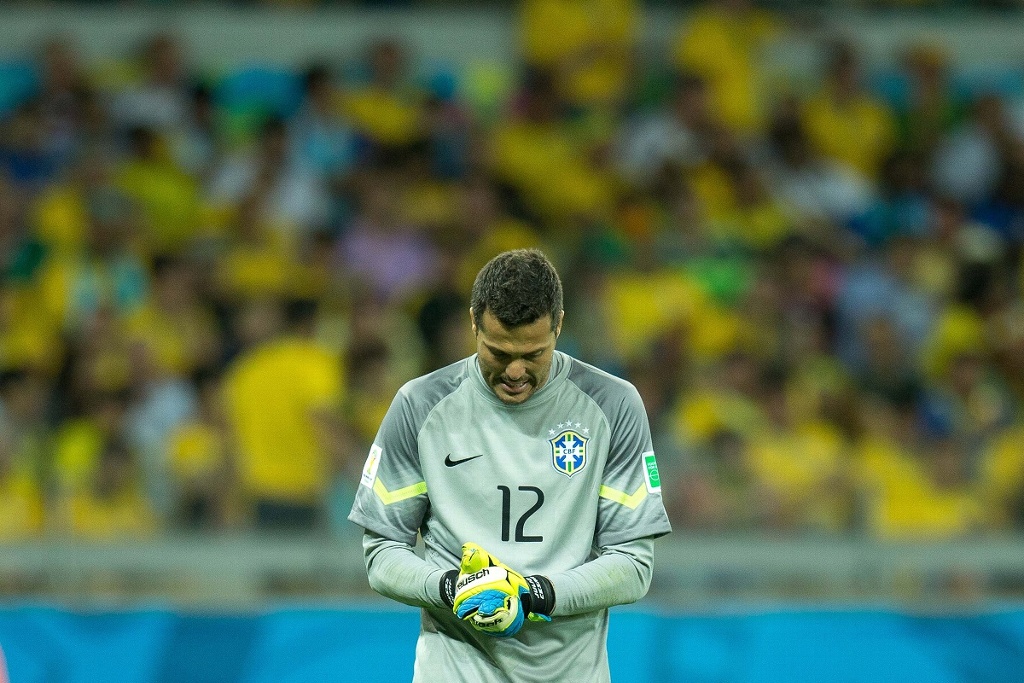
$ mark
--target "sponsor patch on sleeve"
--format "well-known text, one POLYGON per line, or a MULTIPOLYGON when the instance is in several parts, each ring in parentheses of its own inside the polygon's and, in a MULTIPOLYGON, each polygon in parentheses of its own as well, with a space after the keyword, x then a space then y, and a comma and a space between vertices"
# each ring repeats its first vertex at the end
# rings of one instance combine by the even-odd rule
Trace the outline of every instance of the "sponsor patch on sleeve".
POLYGON ((382 448, 374 443, 370 450, 362 471, 361 480, 362 485, 372 489, 375 482, 380 461, 382 454, 382 448))
POLYGON ((660 476, 656 460, 654 451, 647 451, 642 454, 645 482, 648 493, 660 493, 661 487, 660 476))

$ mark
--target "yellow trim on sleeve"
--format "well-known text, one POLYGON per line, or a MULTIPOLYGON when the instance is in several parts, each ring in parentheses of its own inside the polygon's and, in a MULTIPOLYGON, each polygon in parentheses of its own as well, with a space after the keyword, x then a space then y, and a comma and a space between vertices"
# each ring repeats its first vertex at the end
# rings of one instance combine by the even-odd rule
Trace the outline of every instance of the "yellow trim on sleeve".
POLYGON ((379 477, 374 481, 373 490, 385 505, 389 505, 427 492, 427 486, 425 482, 421 482, 408 486, 402 488, 392 492, 387 490, 379 477))
POLYGON ((630 509, 634 509, 647 497, 648 493, 645 485, 641 484, 639 488, 631 495, 625 493, 608 487, 603 484, 600 488, 598 496, 623 505, 630 509))

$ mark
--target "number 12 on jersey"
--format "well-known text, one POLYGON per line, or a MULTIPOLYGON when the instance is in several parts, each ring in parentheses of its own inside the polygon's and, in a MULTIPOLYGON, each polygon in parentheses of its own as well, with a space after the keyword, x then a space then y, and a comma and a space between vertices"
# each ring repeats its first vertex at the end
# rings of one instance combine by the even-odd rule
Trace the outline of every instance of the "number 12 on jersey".
MULTIPOLYGON (((517 491, 535 494, 535 502, 526 512, 521 515, 516 524, 515 537, 515 542, 543 542, 543 535, 527 536, 524 531, 527 520, 544 504, 544 493, 540 488, 533 486, 519 486, 517 491)), ((510 541, 511 513, 512 492, 510 487, 500 485, 496 487, 502 494, 501 541, 510 541)))

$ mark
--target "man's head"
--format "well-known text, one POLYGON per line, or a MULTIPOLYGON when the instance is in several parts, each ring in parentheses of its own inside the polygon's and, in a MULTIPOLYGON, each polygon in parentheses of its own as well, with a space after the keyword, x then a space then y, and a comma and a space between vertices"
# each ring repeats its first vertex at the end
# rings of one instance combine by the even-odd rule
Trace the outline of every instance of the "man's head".
POLYGON ((557 337, 560 332, 563 314, 563 296, 561 282, 553 266, 538 249, 505 251, 487 263, 478 274, 472 289, 470 310, 480 366, 484 378, 502 401, 512 404, 522 403, 547 381, 557 337))

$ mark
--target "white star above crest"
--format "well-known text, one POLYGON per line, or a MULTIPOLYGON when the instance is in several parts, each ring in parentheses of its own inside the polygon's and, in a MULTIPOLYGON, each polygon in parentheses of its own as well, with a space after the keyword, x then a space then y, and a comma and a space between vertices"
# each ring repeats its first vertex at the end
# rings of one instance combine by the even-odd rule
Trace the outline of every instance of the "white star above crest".
POLYGON ((556 433, 554 429, 549 429, 549 435, 552 436, 556 433))
POLYGON ((565 425, 565 423, 559 423, 558 425, 558 429, 564 429, 565 425))
POLYGON ((589 428, 584 427, 582 430, 583 434, 585 435, 589 434, 589 428))

